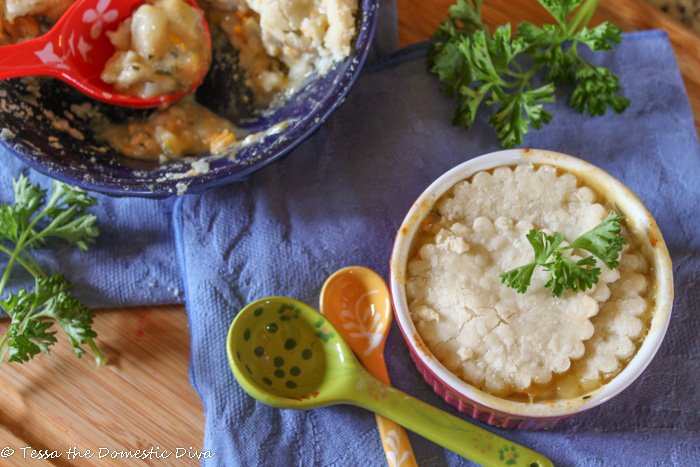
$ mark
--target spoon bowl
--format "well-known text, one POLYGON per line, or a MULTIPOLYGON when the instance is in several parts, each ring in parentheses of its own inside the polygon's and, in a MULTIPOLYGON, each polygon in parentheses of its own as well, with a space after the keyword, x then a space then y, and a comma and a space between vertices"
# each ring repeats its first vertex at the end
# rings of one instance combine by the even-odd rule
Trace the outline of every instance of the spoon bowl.
POLYGON ((347 344, 330 322, 315 310, 304 303, 286 297, 270 297, 253 302, 239 312, 229 330, 227 342, 227 356, 235 378, 247 393, 261 402, 277 408, 302 410, 343 403, 359 406, 389 418, 411 430, 465 457, 483 465, 504 465, 503 460, 499 459, 499 448, 507 447, 506 451, 514 455, 508 465, 519 465, 531 467, 553 465, 546 457, 437 409, 382 383, 373 377, 360 365, 347 344), (485 442, 490 448, 483 450, 485 442))
POLYGON ((295 300, 282 297, 273 297, 254 302, 242 310, 235 319, 229 331, 227 349, 230 364, 236 378, 244 389, 253 397, 268 405, 280 408, 308 409, 339 402, 338 397, 343 391, 341 386, 347 377, 362 371, 358 362, 330 323, 309 306, 295 300))
POLYGON ((232 326, 229 335, 229 358, 236 377, 245 390, 255 397, 263 397, 266 404, 282 408, 293 408, 297 406, 308 408, 318 407, 328 402, 325 398, 333 388, 331 375, 336 367, 331 362, 344 360, 353 356, 343 354, 343 348, 332 345, 334 333, 323 334, 323 320, 316 319, 309 308, 293 300, 276 297, 253 303, 241 312, 232 326), (318 334, 325 337, 325 342, 318 334))
POLYGON ((368 371, 374 374, 371 367, 383 364, 383 350, 392 319, 392 313, 389 290, 383 279, 371 269, 357 266, 352 266, 338 271, 329 277, 323 286, 320 299, 321 311, 340 331, 342 335, 368 371))
MULTIPOLYGON (((52 76, 60 79, 93 98, 110 104, 138 108, 156 107, 171 103, 192 92, 199 86, 207 71, 207 67, 203 67, 201 74, 188 90, 150 98, 144 98, 119 92, 111 85, 103 81, 100 76, 108 60, 114 53, 115 49, 106 33, 115 30, 119 24, 130 16, 146 0, 78 0, 68 9, 47 33, 35 39, 12 45, 0 47, 0 79, 34 75, 52 76)), ((210 50, 211 39, 207 23, 201 10, 195 0, 184 0, 190 5, 198 9, 202 16, 203 30, 210 50)))

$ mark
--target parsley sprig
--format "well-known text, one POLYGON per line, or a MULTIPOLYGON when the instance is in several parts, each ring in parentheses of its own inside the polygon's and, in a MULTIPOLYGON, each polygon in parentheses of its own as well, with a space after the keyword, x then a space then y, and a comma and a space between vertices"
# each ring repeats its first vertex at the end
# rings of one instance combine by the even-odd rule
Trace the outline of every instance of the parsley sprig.
POLYGON ((564 240, 564 235, 557 231, 552 235, 548 235, 544 232, 533 229, 525 236, 534 249, 535 261, 500 274, 501 282, 508 286, 516 289, 518 293, 525 293, 530 285, 532 274, 537 266, 541 266, 551 273, 545 287, 551 288, 554 296, 561 297, 564 290, 571 290, 575 292, 587 290, 597 283, 601 270, 596 265, 596 257, 600 260, 610 269, 616 268, 619 264, 619 253, 625 241, 621 234, 620 221, 625 218, 612 212, 604 220, 595 227, 583 234, 566 247, 558 247, 564 240), (571 249, 581 249, 593 254, 575 262, 564 256, 563 251, 571 249))
POLYGON ((612 50, 613 45, 622 42, 621 28, 606 22, 590 29, 587 26, 600 0, 538 0, 557 22, 539 27, 527 22, 519 23, 514 38, 510 24, 499 26, 492 35, 481 19, 482 0, 457 0, 434 35, 428 54, 429 71, 437 74, 443 85, 441 91, 458 103, 453 115, 453 123, 468 128, 472 125, 482 104, 497 107, 488 121, 498 134, 498 139, 503 147, 510 148, 523 143, 523 136, 529 133, 530 128, 539 129, 552 120, 552 115, 544 109, 544 104, 554 102, 556 85, 569 83, 574 86, 569 103, 579 113, 587 112, 592 116, 605 114, 608 107, 619 114, 629 106, 630 101, 618 94, 620 90, 619 77, 606 68, 594 65, 579 55, 578 46, 584 44, 594 51, 612 50), (535 84, 542 70, 546 70, 546 83, 539 85, 535 84))
POLYGON ((29 253, 31 249, 44 246, 48 238, 53 237, 65 240, 85 252, 100 232, 95 225, 96 217, 86 210, 97 203, 95 199, 60 182, 54 182, 50 196, 38 186, 32 185, 23 174, 13 184, 15 205, 0 204, 0 250, 8 255, 9 259, 0 281, 0 296, 2 296, 16 262, 34 277, 34 290, 30 292, 24 289, 9 294, 0 304, 11 319, 7 333, 0 341, 0 363, 6 359, 11 362, 26 362, 42 351, 48 355, 52 346, 57 340, 52 329, 54 323, 58 323, 69 338, 74 351, 79 358, 85 351, 81 346, 88 345, 99 365, 106 362, 93 340, 97 335, 92 329, 94 314, 69 292, 71 285, 62 274, 46 275, 29 253))

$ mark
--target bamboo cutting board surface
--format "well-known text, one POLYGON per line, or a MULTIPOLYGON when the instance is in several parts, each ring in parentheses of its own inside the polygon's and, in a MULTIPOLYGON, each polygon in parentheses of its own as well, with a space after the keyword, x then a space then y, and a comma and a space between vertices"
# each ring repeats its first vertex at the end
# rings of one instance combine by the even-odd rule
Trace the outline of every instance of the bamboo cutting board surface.
MULTIPOLYGON (((42 356, 25 365, 0 364, 0 465, 55 465, 60 466, 105 465, 199 465, 200 460, 188 457, 201 450, 204 425, 202 406, 188 379, 189 351, 189 334, 185 309, 181 306, 99 310, 95 325, 99 337, 98 344, 111 364, 96 371, 89 358, 77 359, 63 338, 50 357, 42 356), (178 448, 184 449, 184 457, 137 462, 133 460, 97 459, 100 448, 116 451, 132 451, 152 447, 173 452, 178 448), (29 460, 30 449, 63 452, 61 458, 48 460, 29 460), (94 458, 67 460, 65 452, 72 447, 82 453, 91 449, 94 458), (2 457, 5 446, 15 451, 11 457, 2 457)), ((599 6, 593 23, 609 20, 629 31, 648 29, 665 29, 669 34, 686 86, 695 117, 696 128, 700 127, 700 38, 687 28, 640 0, 608 0, 599 6)), ((401 45, 426 40, 445 16, 451 0, 398 0, 401 45)), ((535 0, 486 0, 483 11, 485 21, 491 27, 508 22, 515 24, 524 20, 540 24, 549 17, 535 0)), ((0 321, 0 333, 5 333, 8 324, 0 321)))

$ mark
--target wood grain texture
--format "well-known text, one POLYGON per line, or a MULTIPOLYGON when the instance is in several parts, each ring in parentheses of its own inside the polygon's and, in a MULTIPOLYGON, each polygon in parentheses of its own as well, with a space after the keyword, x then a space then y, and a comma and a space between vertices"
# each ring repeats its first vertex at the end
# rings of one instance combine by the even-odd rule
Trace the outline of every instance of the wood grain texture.
MULTIPOLYGON (((30 446, 35 449, 66 452, 72 446, 83 452, 88 449, 133 450, 158 446, 162 449, 174 450, 179 447, 201 450, 204 423, 201 404, 188 379, 189 351, 189 334, 186 314, 182 306, 100 310, 94 326, 99 335, 98 343, 111 364, 96 371, 90 358, 77 359, 63 337, 51 356, 40 356, 35 361, 22 365, 3 363, 0 367, 0 392, 2 399, 0 414, 0 451, 8 445, 17 451, 12 457, 0 458, 1 466, 50 465, 198 465, 199 461, 191 459, 160 459, 142 463, 131 460, 67 460, 65 455, 51 461, 33 461, 22 458, 20 447, 30 446)), ((629 31, 660 28, 668 32, 687 87, 697 126, 700 122, 700 39, 689 30, 640 0, 608 0, 600 5, 594 21, 610 20, 629 31)), ((398 0, 401 45, 426 40, 444 17, 452 0, 398 0)), ((547 16, 535 0, 487 0, 484 10, 485 21, 490 27, 507 22, 516 23, 526 20, 540 25, 547 16)), ((8 322, 0 322, 0 333, 5 334, 8 322)))
MULTIPOLYGON (((0 459, 0 465, 42 465, 75 466, 105 465, 126 466, 136 464, 133 459, 98 459, 100 447, 115 451, 131 451, 156 447, 173 451, 179 448, 201 451, 204 420, 201 403, 188 379, 189 351, 189 336, 186 314, 181 306, 99 310, 95 324, 99 346, 110 364, 97 369, 89 355, 77 360, 64 335, 59 337, 59 343, 50 356, 42 355, 24 365, 3 363, 0 367, 0 393, 3 399, 0 414, 0 452, 7 445, 16 451, 11 457, 0 459), (28 446, 40 450, 64 452, 61 457, 49 461, 25 459, 21 448, 28 446), (67 452, 72 446, 83 453, 88 449, 96 453, 92 459, 67 459, 67 452)), ((186 457, 175 459, 174 453, 167 459, 154 459, 139 465, 191 465, 200 462, 186 457)), ((0 333, 5 334, 8 323, 4 320, 0 325, 0 333)))

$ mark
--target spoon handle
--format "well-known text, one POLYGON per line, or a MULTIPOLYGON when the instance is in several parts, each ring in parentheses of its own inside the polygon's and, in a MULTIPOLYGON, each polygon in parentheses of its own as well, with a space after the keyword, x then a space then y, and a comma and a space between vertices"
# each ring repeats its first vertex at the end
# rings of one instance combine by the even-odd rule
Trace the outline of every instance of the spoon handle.
POLYGON ((363 388, 358 393, 358 397, 352 403, 389 418, 410 430, 464 457, 484 466, 501 466, 548 467, 553 465, 545 456, 501 437, 416 399, 379 381, 364 372, 358 376, 358 387, 363 388))
POLYGON ((376 413, 375 416, 382 444, 389 467, 417 467, 415 457, 406 432, 403 427, 392 420, 376 413))
POLYGON ((63 62, 58 44, 54 44, 53 38, 49 33, 35 39, 12 45, 0 47, 0 79, 4 79, 34 75, 44 75, 60 77, 62 67, 68 71, 68 66, 63 62))
MULTIPOLYGON (((417 467, 415 457, 407 434, 403 427, 392 420, 375 413, 379 433, 387 460, 390 467, 417 467)), ((383 357, 366 362, 363 358, 362 363, 371 374, 385 384, 390 385, 390 381, 383 357)))

